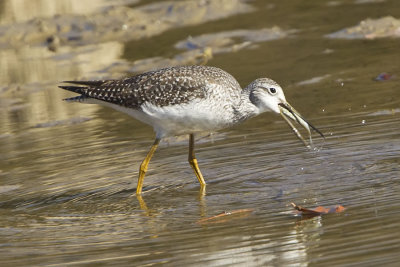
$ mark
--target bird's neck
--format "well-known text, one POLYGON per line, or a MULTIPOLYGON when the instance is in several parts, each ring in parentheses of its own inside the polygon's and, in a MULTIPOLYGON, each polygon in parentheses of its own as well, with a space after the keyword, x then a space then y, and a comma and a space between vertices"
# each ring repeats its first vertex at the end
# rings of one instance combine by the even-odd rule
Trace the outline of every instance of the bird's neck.
POLYGON ((254 104, 252 103, 251 98, 251 89, 247 87, 241 92, 240 102, 239 105, 235 108, 236 118, 237 122, 242 122, 261 113, 259 108, 254 104))

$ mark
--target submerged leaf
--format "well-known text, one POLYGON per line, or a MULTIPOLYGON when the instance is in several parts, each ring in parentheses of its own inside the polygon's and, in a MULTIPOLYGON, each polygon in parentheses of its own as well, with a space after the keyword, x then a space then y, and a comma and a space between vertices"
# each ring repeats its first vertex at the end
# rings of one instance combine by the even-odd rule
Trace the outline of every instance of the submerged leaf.
POLYGON ((322 207, 324 206, 319 206, 313 209, 304 208, 304 207, 296 205, 295 203, 291 203, 291 204, 295 210, 296 209, 299 213, 300 215, 309 216, 318 216, 323 214, 334 213, 339 213, 344 211, 345 209, 344 207, 340 205, 336 205, 335 207, 328 208, 322 207))
POLYGON ((201 219, 196 222, 199 224, 203 224, 201 225, 208 224, 223 223, 228 221, 230 220, 247 217, 255 210, 253 209, 237 209, 239 210, 229 211, 225 211, 217 215, 201 219))

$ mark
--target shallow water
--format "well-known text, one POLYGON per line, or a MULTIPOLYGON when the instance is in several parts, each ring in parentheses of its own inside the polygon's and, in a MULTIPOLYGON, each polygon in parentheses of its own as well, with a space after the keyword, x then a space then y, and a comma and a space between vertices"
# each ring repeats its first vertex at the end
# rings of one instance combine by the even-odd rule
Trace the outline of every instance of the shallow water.
POLYGON ((394 0, 377 3, 355 4, 348 1, 325 1, 304 5, 279 1, 253 1, 254 12, 193 26, 174 29, 157 36, 140 41, 106 43, 76 47, 62 47, 56 54, 41 46, 2 50, 0 74, 0 262, 2 266, 124 265, 211 266, 235 265, 258 266, 396 265, 400 259, 399 205, 400 201, 400 96, 398 78, 398 39, 356 40, 326 39, 324 35, 355 25, 364 19, 390 15, 400 18, 400 9, 394 0), (56 88, 58 81, 70 79, 112 77, 121 73, 102 72, 104 67, 156 56, 170 58, 179 53, 173 46, 191 35, 242 29, 268 28, 276 25, 285 30, 298 30, 294 36, 258 43, 252 47, 215 55, 207 64, 220 67, 232 73, 243 86, 257 77, 266 75, 278 81, 284 88, 287 100, 326 135, 326 141, 314 137, 319 151, 310 151, 303 147, 280 117, 272 114, 264 114, 241 125, 207 136, 198 138, 196 151, 200 166, 208 184, 205 195, 201 194, 198 183, 187 161, 187 139, 180 139, 163 142, 150 164, 144 184, 143 198, 138 200, 134 194, 139 165, 152 143, 152 129, 120 113, 99 106, 64 103, 61 99, 72 95, 56 88), (295 215, 290 202, 307 207, 343 205, 346 209, 343 213, 305 219, 295 215), (202 219, 239 209, 251 209, 251 212, 210 223, 197 223, 202 219), (373 79, 384 71, 395 75, 392 79, 380 82, 373 79))

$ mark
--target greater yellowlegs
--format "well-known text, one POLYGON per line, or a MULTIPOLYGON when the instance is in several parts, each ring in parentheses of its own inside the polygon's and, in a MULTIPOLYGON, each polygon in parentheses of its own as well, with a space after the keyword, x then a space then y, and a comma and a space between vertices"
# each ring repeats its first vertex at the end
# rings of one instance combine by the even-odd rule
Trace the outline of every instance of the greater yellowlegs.
POLYGON ((188 159, 203 189, 206 184, 197 162, 194 151, 194 134, 207 131, 211 132, 237 124, 266 111, 272 111, 281 114, 297 136, 308 146, 307 142, 289 119, 298 123, 306 129, 310 137, 309 142, 311 146, 311 128, 323 136, 321 132, 309 123, 294 109, 289 105, 280 86, 272 80, 267 78, 259 78, 249 84, 246 88, 242 89, 234 77, 219 68, 206 66, 182 66, 161 69, 118 80, 80 81, 69 81, 65 83, 75 84, 80 86, 61 86, 59 87, 81 95, 65 99, 70 102, 93 103, 105 105, 127 114, 153 127, 156 134, 155 140, 150 150, 140 166, 138 182, 136 192, 139 196, 142 192, 143 180, 150 161, 159 144, 161 139, 168 136, 189 134, 189 155, 188 159))

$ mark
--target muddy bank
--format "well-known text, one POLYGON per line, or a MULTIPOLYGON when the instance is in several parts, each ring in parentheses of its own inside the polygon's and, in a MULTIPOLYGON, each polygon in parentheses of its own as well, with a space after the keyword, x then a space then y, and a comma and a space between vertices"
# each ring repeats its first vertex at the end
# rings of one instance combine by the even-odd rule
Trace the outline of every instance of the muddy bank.
POLYGON ((400 20, 396 19, 391 16, 388 16, 377 19, 368 19, 361 21, 358 25, 346 28, 330 34, 325 36, 329 38, 348 39, 372 39, 390 37, 400 37, 400 20))
POLYGON ((238 51, 243 48, 248 47, 256 48, 256 43, 264 42, 278 39, 286 37, 295 32, 295 30, 285 31, 276 26, 271 28, 267 28, 250 30, 241 30, 241 29, 208 34, 204 34, 194 37, 189 37, 185 40, 178 42, 175 46, 175 48, 189 50, 208 47, 212 47, 214 54, 234 52, 238 51))
POLYGON ((99 71, 105 73, 138 73, 154 69, 177 65, 205 64, 214 56, 220 54, 233 53, 238 52, 244 49, 257 49, 260 43, 289 37, 296 33, 296 30, 284 30, 276 26, 275 27, 249 30, 241 30, 225 31, 207 34, 203 34, 198 36, 190 36, 183 40, 177 42, 174 46, 174 48, 184 52, 179 52, 174 56, 170 58, 160 57, 155 57, 138 60, 133 62, 125 61, 114 62, 109 66, 99 71))
POLYGON ((99 12, 88 15, 70 14, 57 15, 49 18, 36 18, 25 22, 13 24, 5 24, 0 27, 0 47, 6 48, 11 47, 18 47, 28 45, 49 44, 50 49, 56 50, 58 46, 63 45, 73 46, 99 43, 118 40, 119 41, 137 40, 153 36, 174 28, 198 24, 219 19, 241 13, 250 12, 253 8, 242 0, 224 0, 200 1, 186 0, 188 1, 166 2, 160 2, 133 8, 122 6, 116 6, 107 8, 99 12))

